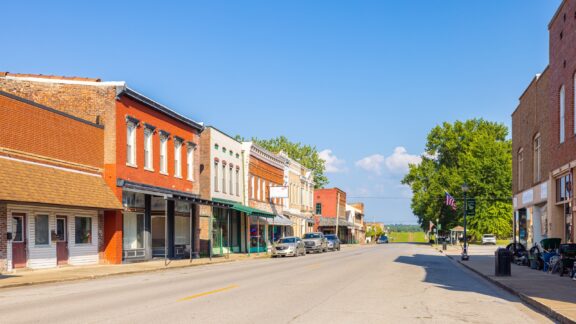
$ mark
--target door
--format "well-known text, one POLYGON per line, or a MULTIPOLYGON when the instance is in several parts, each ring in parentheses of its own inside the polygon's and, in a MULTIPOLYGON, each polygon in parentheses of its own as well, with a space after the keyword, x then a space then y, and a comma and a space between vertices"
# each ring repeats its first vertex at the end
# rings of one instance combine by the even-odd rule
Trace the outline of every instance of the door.
POLYGON ((12 262, 14 268, 25 268, 27 263, 26 242, 26 216, 23 214, 13 214, 12 219, 12 262))
POLYGON ((56 242, 57 246, 57 265, 63 265, 68 264, 69 253, 68 248, 67 222, 67 216, 57 216, 56 221, 56 234, 57 238, 56 242))

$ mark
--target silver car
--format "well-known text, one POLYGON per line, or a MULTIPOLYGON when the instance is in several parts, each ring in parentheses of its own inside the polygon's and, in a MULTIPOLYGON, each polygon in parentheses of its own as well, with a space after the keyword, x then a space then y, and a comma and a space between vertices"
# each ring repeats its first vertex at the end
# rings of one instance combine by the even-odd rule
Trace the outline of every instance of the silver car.
POLYGON ((327 240, 324 235, 324 234, 320 232, 314 233, 308 233, 304 235, 303 240, 307 253, 317 252, 321 253, 323 252, 327 252, 328 249, 327 244, 327 240))
POLYGON ((279 240, 273 245, 272 250, 272 257, 279 257, 292 256, 297 257, 301 255, 306 255, 306 250, 303 242, 300 238, 296 237, 286 237, 279 240))

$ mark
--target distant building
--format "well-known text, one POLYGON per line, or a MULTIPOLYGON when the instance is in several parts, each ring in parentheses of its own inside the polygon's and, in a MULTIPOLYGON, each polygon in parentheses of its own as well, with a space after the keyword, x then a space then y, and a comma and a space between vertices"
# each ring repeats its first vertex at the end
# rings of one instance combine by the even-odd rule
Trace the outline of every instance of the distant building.
POLYGON ((347 221, 346 204, 346 193, 338 188, 331 188, 329 189, 317 189, 314 193, 314 201, 316 220, 315 229, 326 234, 336 234, 336 230, 338 227, 338 236, 340 240, 347 243, 352 241, 351 232, 354 227, 354 223, 347 221))

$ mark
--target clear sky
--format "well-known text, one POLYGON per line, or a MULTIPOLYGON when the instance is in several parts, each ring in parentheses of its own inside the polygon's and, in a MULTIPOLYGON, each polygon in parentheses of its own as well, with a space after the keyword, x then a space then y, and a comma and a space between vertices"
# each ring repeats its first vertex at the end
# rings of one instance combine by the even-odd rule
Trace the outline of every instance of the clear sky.
POLYGON ((381 197, 377 199, 348 198, 365 201, 367 218, 392 223, 416 223, 410 209, 409 191, 399 184, 409 162, 416 162, 424 149, 426 133, 440 122, 477 117, 510 124, 510 116, 517 104, 517 99, 535 74, 544 69, 548 59, 548 36, 547 25, 561 0, 496 0, 296 1, 100 1, 5 1, 0 22, 0 71, 94 77, 108 81, 125 80, 133 88, 192 118, 217 127, 231 134, 263 138, 285 135, 291 140, 316 145, 328 161, 330 184, 346 190, 349 197, 381 197))

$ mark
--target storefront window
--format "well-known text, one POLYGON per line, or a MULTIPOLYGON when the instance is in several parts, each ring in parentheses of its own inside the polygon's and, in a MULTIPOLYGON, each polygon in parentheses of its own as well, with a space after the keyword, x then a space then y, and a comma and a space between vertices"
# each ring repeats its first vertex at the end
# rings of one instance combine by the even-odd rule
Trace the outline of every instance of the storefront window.
POLYGON ((141 193, 137 193, 128 191, 123 191, 122 195, 123 205, 124 207, 131 208, 144 208, 145 206, 145 195, 141 193))
POLYGON ((143 213, 125 213, 124 216, 123 243, 123 247, 125 250, 140 249, 144 249, 144 222, 145 222, 143 213))
POLYGON ((569 173, 557 179, 556 180, 556 202, 561 202, 569 200, 572 196, 572 175, 573 174, 569 173))
POLYGON ((47 215, 36 215, 35 218, 35 244, 38 245, 48 245, 49 243, 49 216, 47 215))
POLYGON ((250 226, 250 246, 253 251, 259 247, 260 247, 260 251, 264 250, 266 249, 265 230, 265 224, 262 222, 260 222, 260 225, 256 224, 255 225, 256 221, 252 220, 253 223, 250 226))
POLYGON ((191 240, 190 217, 190 203, 180 201, 176 201, 175 210, 176 208, 175 219, 175 245, 189 245, 191 240))
POLYGON ((92 218, 88 217, 75 217, 75 244, 88 244, 92 243, 92 218))

